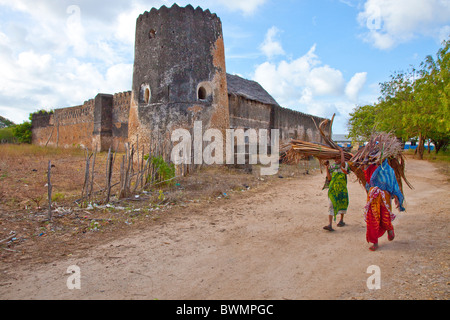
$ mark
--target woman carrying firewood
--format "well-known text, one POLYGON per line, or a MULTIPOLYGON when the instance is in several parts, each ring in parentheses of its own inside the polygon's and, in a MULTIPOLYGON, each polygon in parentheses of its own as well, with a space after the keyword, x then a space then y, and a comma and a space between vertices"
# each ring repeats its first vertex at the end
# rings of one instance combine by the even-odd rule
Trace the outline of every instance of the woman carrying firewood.
POLYGON ((333 216, 335 222, 337 214, 342 215, 337 226, 342 227, 345 225, 344 221, 344 215, 346 214, 349 202, 347 183, 347 175, 349 172, 349 167, 346 161, 345 163, 344 151, 340 147, 340 156, 336 157, 334 164, 330 165, 328 161, 325 162, 327 173, 327 178, 329 182, 328 188, 329 208, 329 224, 322 228, 329 231, 335 231, 332 227, 333 216))
POLYGON ((364 173, 366 181, 366 191, 368 192, 367 201, 364 212, 364 216, 367 227, 366 236, 367 242, 372 243, 370 250, 374 251, 378 249, 378 240, 387 230, 389 242, 393 240, 395 236, 392 222, 395 218, 392 208, 391 201, 393 197, 397 209, 400 211, 405 211, 403 205, 404 197, 398 183, 394 170, 389 164, 386 158, 382 163, 378 162, 375 164, 366 165, 364 169, 364 173))
POLYGON ((389 241, 394 240, 395 235, 392 223, 395 219, 395 215, 392 211, 392 199, 400 212, 405 211, 404 204, 404 195, 403 191, 402 180, 413 190, 413 187, 406 178, 405 173, 405 159, 403 153, 403 147, 400 140, 393 133, 378 132, 374 132, 364 147, 357 151, 355 155, 348 162, 357 176, 360 183, 365 187, 367 194, 367 202, 364 208, 364 218, 367 226, 366 233, 366 238, 367 242, 372 244, 369 249, 373 251, 378 250, 378 239, 387 232, 389 241))

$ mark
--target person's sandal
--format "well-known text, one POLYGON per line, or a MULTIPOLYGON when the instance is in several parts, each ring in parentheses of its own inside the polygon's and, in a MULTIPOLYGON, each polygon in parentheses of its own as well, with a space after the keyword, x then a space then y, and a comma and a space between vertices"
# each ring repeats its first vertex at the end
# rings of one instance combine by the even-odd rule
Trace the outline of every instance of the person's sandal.
POLYGON ((340 221, 337 225, 338 227, 342 227, 346 225, 345 224, 343 221, 340 221))
POLYGON ((335 230, 331 227, 327 225, 328 226, 324 226, 323 229, 330 231, 334 231, 335 230))
POLYGON ((388 233, 388 239, 389 241, 393 241, 395 237, 395 234, 393 230, 389 230, 388 233))

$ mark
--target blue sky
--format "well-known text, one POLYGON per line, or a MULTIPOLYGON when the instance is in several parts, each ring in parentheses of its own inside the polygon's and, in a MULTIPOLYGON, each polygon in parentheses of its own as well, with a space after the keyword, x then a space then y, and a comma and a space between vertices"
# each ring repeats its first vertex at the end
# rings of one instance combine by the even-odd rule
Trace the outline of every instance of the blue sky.
MULTIPOLYGON (((276 0, 201 0, 197 1, 176 1, 179 6, 192 5, 216 13, 222 21, 227 72, 257 81, 284 107, 328 118, 336 113, 333 133, 347 133, 348 115, 356 106, 376 102, 379 95, 379 82, 387 81, 393 72, 419 66, 427 55, 435 55, 441 44, 450 34, 450 0, 276 0)), ((160 0, 117 0, 103 1, 73 0, 0 0, 0 114, 19 124, 28 118, 28 114, 39 109, 50 109, 78 105, 95 96, 98 92, 111 93, 131 90, 134 48, 135 21, 139 14, 154 7, 170 6, 175 2, 160 0)))

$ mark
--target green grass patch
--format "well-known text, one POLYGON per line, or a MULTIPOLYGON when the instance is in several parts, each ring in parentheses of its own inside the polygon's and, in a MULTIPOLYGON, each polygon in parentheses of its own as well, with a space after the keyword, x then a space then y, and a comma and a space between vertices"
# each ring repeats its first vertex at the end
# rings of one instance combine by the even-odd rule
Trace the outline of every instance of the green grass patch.
POLYGON ((65 198, 65 195, 62 193, 56 193, 52 195, 52 202, 56 202, 61 201, 65 198))

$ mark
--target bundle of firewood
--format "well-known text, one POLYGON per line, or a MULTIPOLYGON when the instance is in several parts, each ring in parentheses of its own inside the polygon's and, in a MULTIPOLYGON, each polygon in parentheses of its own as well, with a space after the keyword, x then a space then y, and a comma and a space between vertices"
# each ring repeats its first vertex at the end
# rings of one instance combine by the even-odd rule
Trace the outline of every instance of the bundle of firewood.
POLYGON ((318 159, 320 164, 321 170, 327 161, 342 157, 341 156, 341 149, 344 154, 344 158, 349 164, 351 171, 356 175, 359 182, 363 185, 365 185, 365 178, 364 171, 360 168, 352 166, 349 161, 353 158, 353 154, 349 152, 345 151, 334 142, 331 137, 331 131, 334 118, 334 114, 331 120, 326 119, 319 124, 319 126, 314 122, 322 137, 326 144, 325 145, 297 140, 293 140, 288 144, 282 146, 280 160, 285 163, 292 164, 298 164, 299 161, 312 156, 318 159), (328 131, 324 128, 329 124, 328 131))
MULTIPOLYGON (((367 165, 383 163, 386 159, 394 171, 399 185, 402 191, 402 178, 408 186, 412 189, 412 185, 407 181, 405 174, 405 158, 403 154, 403 149, 401 141, 398 140, 396 136, 391 133, 380 132, 372 134, 367 144, 355 153, 355 155, 350 159, 349 163, 354 170, 363 171, 367 165)), ((366 182, 364 177, 359 178, 360 182, 365 185, 366 182)))
POLYGON ((382 163, 384 159, 397 158, 403 157, 402 151, 403 151, 402 143, 396 137, 396 136, 390 133, 381 132, 381 133, 373 133, 368 142, 364 147, 357 151, 355 155, 352 157, 351 162, 355 165, 366 165, 378 163, 382 163))
MULTIPOLYGON (((286 159, 287 162, 292 162, 312 156, 320 160, 330 160, 340 156, 340 150, 325 145, 298 140, 292 139, 290 143, 282 146, 282 150, 286 150, 283 159, 286 159)), ((346 162, 352 158, 352 154, 344 151, 344 155, 346 162)))
MULTIPOLYGON (((331 122, 327 119, 321 122, 317 128, 319 131, 325 144, 315 143, 292 139, 290 143, 286 144, 281 147, 281 160, 287 163, 298 163, 298 161, 312 156, 317 158, 321 162, 328 160, 334 159, 341 156, 341 149, 331 138, 331 128, 334 118, 334 114, 331 122), (329 130, 326 133, 325 127, 330 124, 329 130)), ((354 156, 351 153, 344 151, 344 155, 345 161, 349 161, 354 156)))
POLYGON ((321 165, 326 161, 340 157, 342 150, 344 154, 345 161, 347 161, 351 170, 356 176, 361 185, 365 186, 366 183, 364 171, 367 165, 374 164, 381 164, 386 158, 389 164, 394 170, 398 183, 402 191, 402 178, 411 189, 412 186, 405 177, 405 159, 403 153, 402 143, 392 134, 382 132, 373 134, 367 144, 356 152, 355 155, 349 152, 344 151, 331 139, 331 129, 334 117, 334 114, 331 120, 326 119, 317 127, 321 135, 325 145, 292 139, 291 142, 282 146, 280 160, 286 163, 297 164, 299 161, 312 156, 318 159, 321 165), (326 132, 325 127, 330 124, 328 132, 326 132))

